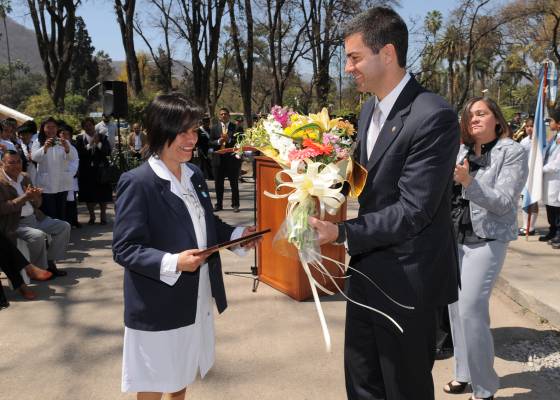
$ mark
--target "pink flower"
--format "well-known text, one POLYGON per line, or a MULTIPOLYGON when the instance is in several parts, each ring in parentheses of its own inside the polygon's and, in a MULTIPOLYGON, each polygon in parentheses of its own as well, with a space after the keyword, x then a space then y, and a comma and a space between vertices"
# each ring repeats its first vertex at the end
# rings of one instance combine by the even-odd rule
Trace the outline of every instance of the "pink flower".
POLYGON ((340 137, 339 136, 328 133, 324 133, 322 137, 322 141, 324 145, 337 143, 340 139, 340 137))
POLYGON ((322 153, 321 152, 314 148, 305 148, 300 150, 296 149, 292 150, 288 155, 288 158, 290 162, 296 160, 311 159, 320 155, 322 153))
POLYGON ((282 107, 277 105, 273 107, 272 106, 271 113, 276 121, 281 124, 282 128, 286 128, 290 123, 290 116, 295 113, 294 112, 286 107, 282 107))

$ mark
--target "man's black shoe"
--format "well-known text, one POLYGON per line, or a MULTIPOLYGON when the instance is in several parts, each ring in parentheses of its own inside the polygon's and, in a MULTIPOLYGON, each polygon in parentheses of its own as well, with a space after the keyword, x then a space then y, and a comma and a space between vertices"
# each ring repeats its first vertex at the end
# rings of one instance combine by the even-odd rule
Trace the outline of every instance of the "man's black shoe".
POLYGON ((1 286, 0 287, 0 309, 6 308, 9 307, 10 303, 9 302, 5 296, 4 292, 1 286))
POLYGON ((541 242, 547 242, 552 239, 553 239, 555 235, 553 235, 549 232, 547 235, 541 236, 540 236, 538 240, 541 242))
POLYGON ((233 212, 235 213, 239 213, 240 211, 239 207, 233 207, 233 212))
POLYGON ((215 207, 214 205, 214 210, 215 212, 220 211, 224 210, 223 209, 223 207, 221 206, 216 205, 215 207))
POLYGON ((62 270, 58 269, 56 265, 53 261, 48 261, 48 266, 47 270, 51 272, 53 274, 53 278, 56 277, 58 277, 67 276, 67 272, 62 270))

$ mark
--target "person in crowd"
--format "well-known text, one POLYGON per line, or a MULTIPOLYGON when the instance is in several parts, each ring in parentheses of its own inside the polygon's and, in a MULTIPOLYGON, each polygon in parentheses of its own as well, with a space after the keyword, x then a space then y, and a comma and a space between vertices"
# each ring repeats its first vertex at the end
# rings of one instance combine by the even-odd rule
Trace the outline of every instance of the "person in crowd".
MULTIPOLYGON (((532 236, 536 234, 535 227, 535 223, 537 219, 538 215, 538 203, 534 203, 526 209, 522 209, 523 219, 523 226, 519 229, 518 234, 520 236, 525 236, 527 235, 532 236), (531 217, 530 222, 531 226, 528 229, 529 217, 529 212, 531 213, 531 217)), ((524 130, 523 137, 520 142, 519 142, 526 152, 529 159, 530 149, 531 151, 533 133, 534 123, 534 116, 529 116, 524 123, 524 130)))
POLYGON ((146 151, 147 147, 147 138, 146 134, 142 130, 142 126, 138 123, 134 123, 132 126, 132 131, 128 137, 128 145, 130 150, 134 156, 139 160, 143 159, 143 155, 146 151))
POLYGON ((3 124, 0 123, 0 157, 3 152, 10 150, 15 151, 16 149, 14 143, 10 140, 11 134, 9 131, 5 131, 3 128, 3 124))
POLYGON ((539 237, 539 241, 545 241, 552 245, 553 249, 560 249, 560 109, 556 109, 549 112, 550 120, 549 124, 552 135, 545 150, 543 172, 543 201, 546 206, 547 219, 549 224, 549 230, 546 235, 539 237))
POLYGON ((115 148, 115 144, 117 135, 117 128, 116 124, 112 121, 112 117, 109 115, 103 114, 102 119, 95 127, 95 133, 106 136, 109 142, 111 149, 115 148))
POLYGON ((454 173, 453 204, 452 212, 461 269, 461 285, 458 301, 449 307, 454 346, 455 378, 443 387, 446 393, 462 393, 470 382, 473 392, 473 399, 492 399, 499 386, 499 379, 493 367, 494 359, 494 349, 492 335, 490 331, 489 301, 493 288, 504 262, 509 242, 517 238, 517 212, 518 200, 528 175, 527 153, 521 145, 511 139, 511 131, 498 105, 489 98, 475 97, 467 102, 461 117, 461 135, 463 143, 460 148, 454 173))
MULTIPOLYGON (((81 228, 81 225, 78 221, 77 198, 76 196, 79 190, 78 181, 79 155, 75 158, 67 163, 65 173, 65 188, 67 192, 65 212, 65 221, 75 228, 81 228)), ((78 155, 73 138, 73 134, 74 132, 72 127, 63 121, 59 121, 59 129, 58 136, 65 139, 74 150, 78 155)))
POLYGON ((458 289, 458 267, 455 241, 451 232, 451 192, 455 160, 459 145, 459 132, 457 116, 452 107, 440 97, 426 90, 406 70, 408 31, 406 24, 392 8, 374 7, 357 16, 344 26, 343 34, 346 56, 346 72, 353 75, 359 92, 376 94, 362 106, 355 157, 368 170, 368 179, 359 198, 360 206, 357 217, 335 224, 310 217, 309 222, 317 232, 319 244, 332 243, 344 244, 351 258, 350 265, 360 273, 349 272, 348 296, 355 301, 376 309, 394 318, 402 328, 402 332, 383 316, 351 302, 347 303, 344 360, 347 395, 349 399, 434 400, 434 388, 431 372, 435 358, 437 309, 456 301, 458 289))
POLYGON ((14 241, 18 238, 25 242, 29 251, 31 264, 46 268, 55 276, 64 276, 68 273, 57 268, 56 260, 64 258, 70 235, 70 226, 67 222, 47 216, 39 209, 43 200, 42 189, 33 187, 29 178, 22 170, 22 163, 20 155, 15 151, 7 151, 2 157, 2 168, 0 172, 0 227, 5 234, 14 241))
MULTIPOLYGON (((163 393, 171 393, 171 399, 184 399, 187 385, 194 381, 198 370, 204 378, 214 362, 214 330, 212 305, 215 301, 220 314, 227 306, 219 253, 214 253, 210 256, 197 254, 200 249, 254 232, 255 227, 232 227, 213 215, 208 189, 200 169, 187 161, 191 159, 196 142, 201 110, 180 94, 157 96, 145 110, 145 124, 151 156, 147 162, 121 176, 117 188, 113 251, 115 261, 124 267, 125 332, 124 337, 122 390, 126 392, 138 392, 137 399, 160 399, 163 393)), ((254 241, 246 247, 255 247, 254 241)))
MULTIPOLYGON (((49 271, 44 271, 30 263, 12 242, 11 240, 0 231, 0 254, 2 254, 0 261, 0 270, 4 271, 11 283, 14 290, 17 290, 25 300, 34 300, 36 295, 25 283, 22 275, 27 271, 37 271, 37 275, 44 280, 50 279, 52 275, 49 271)), ((5 296, 0 283, 0 309, 9 306, 9 303, 5 296)))
POLYGON ((515 132, 520 128, 522 120, 521 114, 520 112, 516 112, 514 115, 514 116, 510 122, 509 125, 511 132, 515 132))
POLYGON ((102 134, 96 133, 93 118, 86 117, 82 122, 82 126, 83 132, 76 137, 76 146, 80 160, 79 165, 78 185, 79 187, 79 201, 86 203, 89 213, 89 219, 88 224, 92 225, 96 222, 95 209, 96 204, 100 204, 100 222, 103 226, 107 224, 107 203, 112 202, 112 190, 111 183, 100 181, 100 168, 109 165, 109 157, 111 153, 111 146, 106 135, 102 134))
POLYGON ((32 159, 32 137, 37 131, 37 125, 32 119, 21 124, 16 130, 19 140, 19 147, 16 146, 18 152, 19 152, 22 159, 22 166, 23 172, 26 172, 29 176, 33 185, 36 185, 36 175, 37 171, 36 164, 32 159))
POLYGON ((5 119, 1 122, 2 126, 2 129, 6 138, 10 141, 15 145, 17 145, 18 141, 17 134, 16 136, 17 120, 15 119, 10 117, 5 119))
POLYGON ((210 119, 208 116, 204 116, 201 120, 200 126, 197 131, 198 139, 196 147, 196 151, 198 160, 198 165, 203 172, 206 180, 207 179, 213 180, 214 179, 210 157, 209 151, 210 149, 210 119))
POLYGON ((240 132, 237 126, 230 121, 230 113, 228 109, 224 107, 219 110, 219 123, 213 126, 210 132, 210 144, 214 150, 212 160, 213 173, 215 181, 216 200, 215 211, 221 211, 223 207, 224 183, 226 177, 228 178, 232 194, 232 204, 233 212, 239 212, 240 201, 239 196, 239 179, 241 160, 236 157, 234 153, 215 154, 218 151, 234 147, 236 143, 236 137, 240 132))
POLYGON ((49 117, 41 123, 38 140, 33 143, 32 148, 32 160, 37 163, 36 185, 43 190, 43 197, 41 209, 49 217, 61 220, 65 220, 65 215, 67 191, 65 185, 65 178, 66 164, 78 158, 75 148, 65 139, 57 137, 58 129, 57 121, 53 118, 49 117))

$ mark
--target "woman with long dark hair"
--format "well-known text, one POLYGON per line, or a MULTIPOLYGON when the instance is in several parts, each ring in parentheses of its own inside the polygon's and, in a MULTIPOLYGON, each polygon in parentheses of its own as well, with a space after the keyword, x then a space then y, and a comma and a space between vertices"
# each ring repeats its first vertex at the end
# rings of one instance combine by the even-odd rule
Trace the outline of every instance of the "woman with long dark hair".
POLYGON ((527 155, 522 146, 511 139, 511 132, 498 105, 489 98, 476 97, 468 101, 462 114, 461 123, 462 144, 460 148, 454 173, 453 207, 452 214, 457 238, 461 277, 461 285, 458 301, 449 306, 450 320, 454 346, 455 378, 443 387, 446 393, 463 393, 470 382, 473 392, 473 399, 492 399, 499 386, 499 379, 493 367, 494 357, 493 339, 490 331, 489 300, 493 288, 504 262, 509 242, 517 238, 517 209, 518 201, 528 173, 527 155))
POLYGON ((33 143, 32 148, 32 160, 37 163, 36 186, 43 190, 41 208, 44 213, 52 218, 64 220, 65 216, 66 197, 67 193, 65 186, 65 173, 67 161, 68 162, 77 158, 77 154, 74 148, 70 145, 66 139, 57 137, 58 127, 57 122, 54 118, 50 117, 41 122, 38 140, 33 143))

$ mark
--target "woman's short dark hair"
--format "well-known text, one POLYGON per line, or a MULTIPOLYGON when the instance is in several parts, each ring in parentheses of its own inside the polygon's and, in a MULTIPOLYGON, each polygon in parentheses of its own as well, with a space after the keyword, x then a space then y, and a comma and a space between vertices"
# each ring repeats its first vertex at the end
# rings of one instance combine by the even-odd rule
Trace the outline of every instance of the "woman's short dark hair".
POLYGON ((173 142, 178 134, 199 126, 199 122, 204 113, 202 109, 182 95, 173 93, 157 96, 147 107, 145 111, 144 125, 147 135, 150 154, 159 154, 166 144, 173 142))
POLYGON ((500 108, 495 101, 487 97, 474 97, 469 100, 464 107, 461 116, 460 129, 462 142, 467 145, 473 144, 474 140, 470 132, 470 123, 471 119, 470 110, 474 103, 481 101, 485 103, 497 120, 497 124, 495 130, 496 136, 499 138, 508 137, 512 137, 512 132, 507 122, 506 121, 500 108))
POLYGON ((359 14, 350 21, 343 29, 343 37, 346 38, 351 35, 361 33, 365 44, 370 48, 374 54, 378 54, 382 47, 388 44, 392 44, 395 48, 399 66, 403 68, 406 66, 406 62, 408 46, 408 30, 406 24, 399 15, 392 8, 386 7, 374 7, 359 14))
POLYGON ((86 117, 81 120, 81 125, 82 129, 85 129, 85 125, 89 122, 93 125, 95 126, 95 122, 93 118, 91 117, 86 117))
POLYGON ((43 146, 46 140, 46 135, 44 129, 45 125, 49 123, 54 123, 58 128, 58 123, 56 119, 52 117, 49 117, 44 120, 41 123, 39 131, 38 138, 40 145, 43 146))

